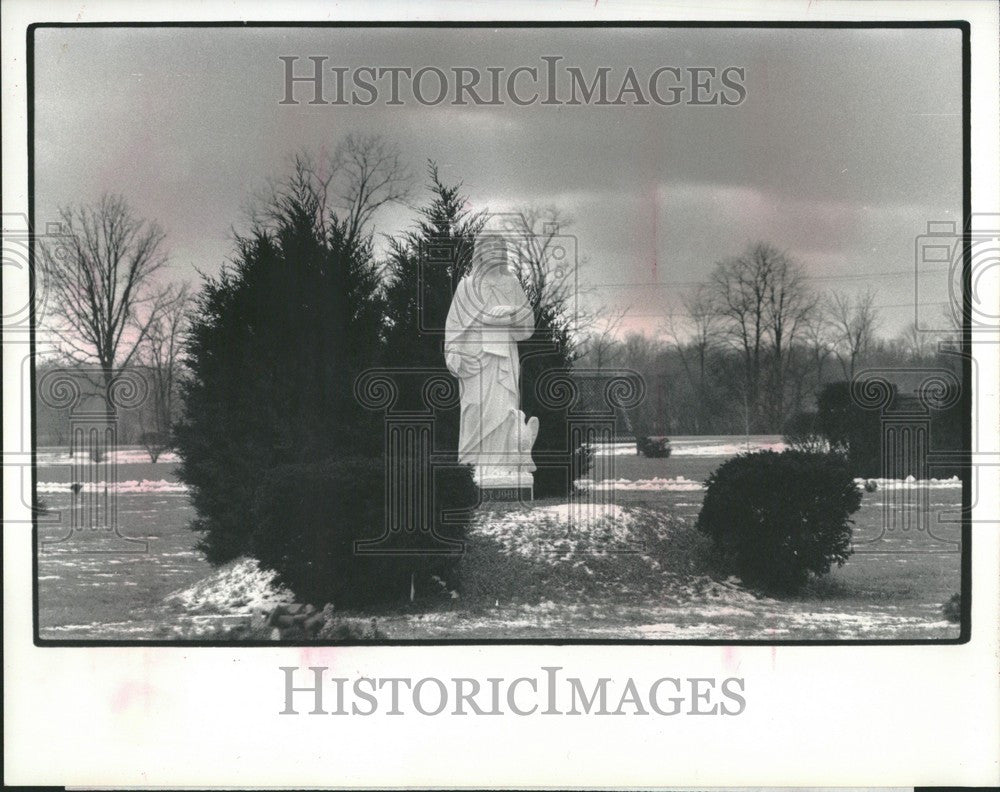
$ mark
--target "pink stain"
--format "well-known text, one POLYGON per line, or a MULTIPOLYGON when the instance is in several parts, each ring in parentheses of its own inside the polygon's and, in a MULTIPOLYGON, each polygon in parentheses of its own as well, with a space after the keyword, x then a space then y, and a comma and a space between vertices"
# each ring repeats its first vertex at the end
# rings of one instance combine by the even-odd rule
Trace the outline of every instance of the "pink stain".
POLYGON ((160 665, 163 657, 154 650, 143 649, 139 652, 136 667, 141 674, 140 678, 126 681, 120 684, 111 697, 110 704, 113 712, 120 713, 132 707, 148 710, 154 706, 154 700, 158 694, 157 688, 148 682, 152 667, 160 665))
POLYGON ((304 668, 311 667, 324 667, 333 668, 336 655, 337 647, 317 647, 308 646, 304 647, 299 647, 299 665, 304 668))
POLYGON ((121 713, 130 708, 137 707, 148 710, 151 706, 152 700, 155 695, 155 688, 144 681, 127 681, 118 687, 111 699, 110 705, 113 712, 121 713))
POLYGON ((737 647, 725 646, 723 649, 723 662, 727 671, 737 671, 741 662, 739 658, 739 651, 737 647))

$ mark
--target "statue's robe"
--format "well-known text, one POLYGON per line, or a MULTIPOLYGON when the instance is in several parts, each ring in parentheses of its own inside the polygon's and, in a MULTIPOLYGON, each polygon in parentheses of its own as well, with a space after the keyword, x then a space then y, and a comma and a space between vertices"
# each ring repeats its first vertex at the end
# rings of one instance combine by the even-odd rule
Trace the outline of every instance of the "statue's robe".
POLYGON ((446 324, 445 357, 448 370, 460 380, 461 412, 459 462, 470 464, 495 470, 519 468, 526 472, 535 471, 529 449, 524 453, 525 420, 519 406, 519 379, 520 369, 517 342, 528 338, 534 332, 534 316, 523 289, 511 273, 495 269, 475 269, 460 281, 451 304, 446 324))

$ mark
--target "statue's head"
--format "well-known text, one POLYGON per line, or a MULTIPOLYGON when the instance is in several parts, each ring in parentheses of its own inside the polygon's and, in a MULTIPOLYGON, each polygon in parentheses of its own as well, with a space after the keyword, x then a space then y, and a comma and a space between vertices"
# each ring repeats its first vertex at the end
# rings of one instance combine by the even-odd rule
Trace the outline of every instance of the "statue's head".
POLYGON ((509 266, 507 246, 505 239, 501 236, 496 234, 482 234, 476 239, 472 257, 472 270, 477 277, 484 277, 509 274, 509 266))

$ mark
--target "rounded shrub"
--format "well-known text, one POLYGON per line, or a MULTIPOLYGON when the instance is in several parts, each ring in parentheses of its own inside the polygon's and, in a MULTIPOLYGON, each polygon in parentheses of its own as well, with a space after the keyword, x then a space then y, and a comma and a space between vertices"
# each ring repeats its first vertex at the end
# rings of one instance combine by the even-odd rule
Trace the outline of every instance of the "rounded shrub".
POLYGON ((697 523, 698 529, 710 537, 722 558, 747 584, 778 592, 793 592, 801 588, 812 575, 826 574, 833 564, 842 565, 851 553, 852 515, 861 505, 861 495, 843 457, 837 454, 791 450, 780 453, 769 451, 741 455, 729 460, 712 473, 707 482, 707 491, 697 523))
POLYGON ((671 448, 669 439, 665 438, 654 438, 646 436, 641 436, 637 438, 637 450, 644 456, 648 458, 668 458, 671 453, 671 448))

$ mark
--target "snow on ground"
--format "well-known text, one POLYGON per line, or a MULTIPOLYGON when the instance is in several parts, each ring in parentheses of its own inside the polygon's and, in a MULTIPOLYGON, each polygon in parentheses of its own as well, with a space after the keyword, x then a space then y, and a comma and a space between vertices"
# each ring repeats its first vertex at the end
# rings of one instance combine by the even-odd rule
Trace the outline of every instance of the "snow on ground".
POLYGON ((276 585, 273 572, 260 569, 256 560, 244 558, 225 565, 207 577, 187 588, 173 592, 165 597, 164 603, 175 605, 190 613, 206 612, 233 615, 242 614, 247 615, 271 610, 277 605, 295 602, 291 592, 276 585))
POLYGON ((946 479, 916 479, 912 475, 904 479, 872 479, 856 478, 855 482, 859 487, 863 487, 868 483, 874 483, 881 490, 926 488, 931 489, 961 489, 963 482, 956 476, 946 479))
POLYGON ((604 604, 543 601, 537 604, 502 603, 488 612, 448 611, 402 615, 379 621, 391 636, 399 626, 408 628, 400 632, 411 637, 492 637, 505 636, 524 637, 680 640, 752 640, 785 639, 801 640, 902 639, 953 638, 958 636, 959 625, 929 616, 909 616, 893 612, 892 606, 847 612, 835 609, 800 607, 778 600, 735 596, 715 599, 705 597, 681 604, 643 603, 640 620, 623 622, 621 612, 604 604))
POLYGON ((734 456, 748 451, 753 452, 769 450, 779 452, 785 451, 787 447, 783 442, 756 443, 751 441, 750 445, 743 443, 701 444, 697 445, 675 445, 671 442, 671 456, 734 456))
MULTIPOLYGON (((725 439, 708 436, 699 438, 670 439, 671 456, 733 456, 748 451, 754 452, 763 450, 784 451, 788 446, 778 438, 773 436, 760 436, 742 440, 726 437, 725 439)), ((635 456, 638 454, 635 442, 593 443, 593 449, 596 456, 627 455, 635 456)))
POLYGON ((843 612, 837 611, 808 611, 779 613, 766 608, 745 610, 742 614, 731 608, 685 608, 673 611, 665 610, 655 613, 658 618, 675 619, 641 625, 635 628, 644 638, 666 640, 728 639, 732 640, 777 638, 806 640, 834 636, 836 640, 876 639, 880 640, 958 637, 959 626, 943 620, 929 620, 917 617, 907 617, 880 611, 843 612), (731 616, 744 617, 744 623, 727 624, 726 619, 731 616), (703 620, 692 623, 692 618, 703 620))
POLYGON ((553 565, 570 560, 575 555, 585 550, 589 555, 603 555, 610 551, 626 549, 630 539, 633 516, 630 510, 615 504, 576 502, 501 513, 489 511, 480 513, 471 527, 471 534, 487 537, 497 542, 505 555, 516 555, 531 560, 541 560, 553 565))
POLYGON ((595 455, 598 456, 629 455, 634 456, 638 454, 636 443, 632 442, 617 442, 613 443, 601 443, 591 444, 595 455))
MULTIPOLYGON (((145 449, 137 448, 121 448, 109 451, 105 458, 98 463, 94 463, 90 457, 88 451, 84 450, 71 455, 65 449, 55 450, 39 450, 36 454, 36 463, 38 467, 104 464, 114 463, 120 465, 147 463, 151 462, 150 455, 145 449)), ((175 452, 164 452, 158 458, 159 463, 170 464, 177 463, 181 460, 175 452)))
MULTIPOLYGON (((189 490, 187 485, 175 481, 159 480, 154 481, 146 480, 130 480, 118 482, 86 482, 78 483, 79 491, 87 493, 95 493, 114 492, 118 494, 146 494, 187 493, 189 490)), ((73 491, 74 484, 70 482, 37 482, 37 493, 69 493, 73 491)))
POLYGON ((574 484, 582 489, 594 491, 608 491, 613 490, 628 491, 699 491, 705 488, 701 482, 690 480, 683 476, 679 476, 671 479, 658 478, 634 480, 620 479, 605 479, 596 482, 592 479, 578 479, 574 484))
MULTIPOLYGON (((581 489, 592 491, 700 491, 704 489, 704 483, 681 476, 671 478, 658 478, 632 480, 624 479, 603 479, 598 481, 588 478, 579 479, 574 483, 581 489)), ((190 490, 186 484, 165 480, 129 480, 115 483, 107 482, 80 482, 80 491, 87 493, 101 493, 113 491, 119 494, 151 494, 186 493, 190 490)), ((884 490, 925 488, 930 489, 959 489, 963 486, 958 476, 947 479, 916 479, 912 475, 906 479, 872 479, 856 478, 855 483, 862 488, 873 482, 879 490, 884 490)), ((43 482, 37 483, 37 492, 42 493, 71 493, 73 484, 69 482, 43 482)), ((564 504, 559 508, 569 508, 569 504, 564 504)))

